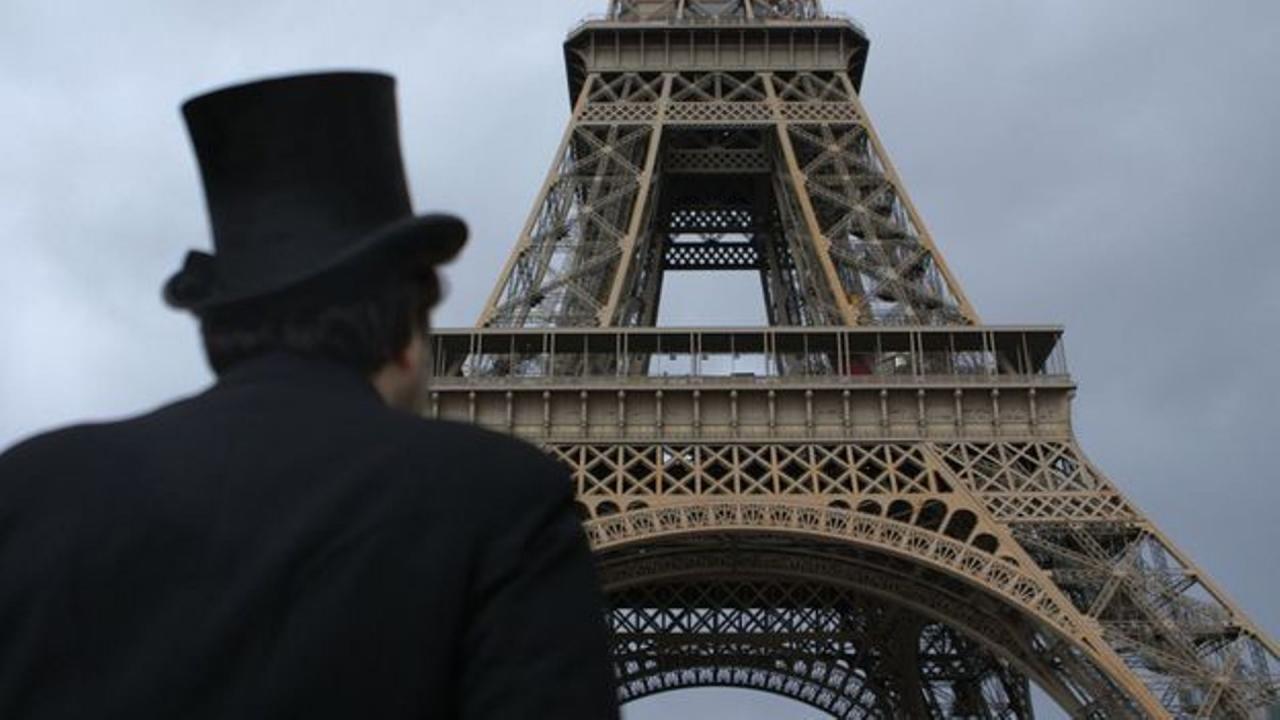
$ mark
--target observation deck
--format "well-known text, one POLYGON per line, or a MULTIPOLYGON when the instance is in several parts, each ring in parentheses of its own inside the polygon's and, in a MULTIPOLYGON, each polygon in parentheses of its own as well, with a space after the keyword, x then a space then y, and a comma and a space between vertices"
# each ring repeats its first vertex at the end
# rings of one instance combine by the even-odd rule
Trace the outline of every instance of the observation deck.
POLYGON ((540 441, 560 439, 903 439, 996 437, 1065 438, 1070 436, 1069 404, 1075 385, 1066 367, 1061 327, 762 328, 449 329, 434 331, 429 340, 433 374, 427 411, 430 416, 473 423, 540 441))
POLYGON ((740 71, 745 72, 791 71, 847 71, 856 87, 860 89, 870 43, 865 30, 849 16, 825 11, 818 0, 611 0, 608 13, 589 16, 571 30, 564 45, 571 103, 576 100, 586 76, 592 72, 740 71))

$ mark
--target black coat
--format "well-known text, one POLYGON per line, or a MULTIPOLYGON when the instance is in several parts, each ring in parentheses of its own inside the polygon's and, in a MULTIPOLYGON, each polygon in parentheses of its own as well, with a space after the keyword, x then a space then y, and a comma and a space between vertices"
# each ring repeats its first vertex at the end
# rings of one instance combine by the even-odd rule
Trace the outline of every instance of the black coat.
POLYGON ((130 421, 66 429, 27 441, 0 457, 0 719, 145 718, 556 719, 608 720, 618 717, 599 593, 565 469, 528 445, 471 427, 430 421, 387 408, 366 380, 340 367, 276 354, 237 367, 208 392, 130 421))

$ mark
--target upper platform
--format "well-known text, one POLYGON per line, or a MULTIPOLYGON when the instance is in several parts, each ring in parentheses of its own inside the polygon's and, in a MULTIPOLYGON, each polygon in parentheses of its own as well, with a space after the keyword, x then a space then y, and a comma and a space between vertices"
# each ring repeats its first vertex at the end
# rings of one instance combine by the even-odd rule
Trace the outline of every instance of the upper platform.
POLYGON ((684 20, 689 21, 729 19, 760 20, 808 20, 821 18, 824 14, 820 0, 610 0, 608 16, 612 19, 629 20, 684 20))
POLYGON ((818 0, 610 0, 609 12, 583 20, 569 34, 565 44, 571 104, 576 98, 587 73, 602 72, 764 71, 823 70, 847 71, 860 90, 870 42, 864 30, 852 19, 825 11, 818 0))
POLYGON ((1060 327, 971 327, 574 328, 570 329, 432 329, 428 341, 431 380, 427 408, 430 417, 478 424, 537 442, 598 441, 651 444, 686 440, 748 442, 950 439, 972 441, 976 438, 1070 439, 1070 399, 1075 386, 1067 370, 1060 327))
POLYGON ((826 12, 818 0, 611 0, 608 13, 588 17, 573 32, 588 24, 600 22, 694 25, 736 25, 766 23, 771 24, 837 22, 848 23, 861 33, 861 27, 844 14, 826 12))

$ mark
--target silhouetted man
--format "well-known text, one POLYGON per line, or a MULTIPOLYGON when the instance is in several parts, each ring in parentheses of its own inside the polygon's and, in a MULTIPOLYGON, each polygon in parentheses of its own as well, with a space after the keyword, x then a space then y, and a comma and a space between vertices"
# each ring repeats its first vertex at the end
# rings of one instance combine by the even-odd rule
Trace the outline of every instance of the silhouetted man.
POLYGON ((196 98, 183 108, 200 163, 213 230, 215 254, 193 252, 164 290, 169 304, 196 314, 217 384, 202 394, 125 422, 75 427, 34 438, 0 456, 0 718, 307 718, 616 719, 600 596, 564 469, 524 443, 465 426, 427 421, 411 412, 421 387, 426 319, 439 294, 434 266, 455 256, 465 241, 465 224, 447 215, 413 215, 401 164, 393 79, 379 74, 339 73, 285 78, 234 87, 196 98))

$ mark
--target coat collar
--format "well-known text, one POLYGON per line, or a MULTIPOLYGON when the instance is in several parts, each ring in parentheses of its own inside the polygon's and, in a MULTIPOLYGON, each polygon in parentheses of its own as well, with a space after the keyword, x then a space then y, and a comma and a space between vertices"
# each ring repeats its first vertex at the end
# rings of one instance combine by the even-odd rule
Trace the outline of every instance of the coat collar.
POLYGON ((331 361, 284 352, 270 352, 237 364, 218 379, 215 388, 268 384, 311 387, 320 391, 337 392, 366 396, 380 404, 386 404, 370 381, 352 369, 331 361))

